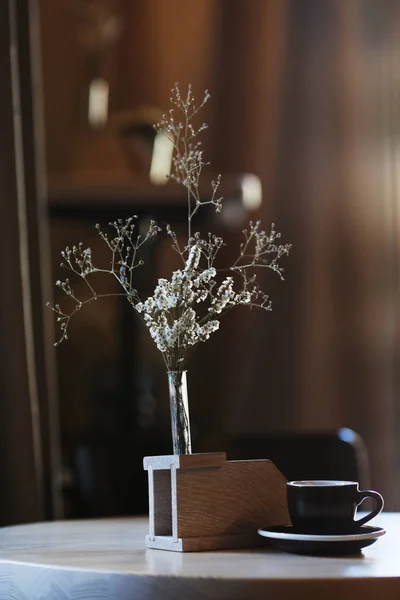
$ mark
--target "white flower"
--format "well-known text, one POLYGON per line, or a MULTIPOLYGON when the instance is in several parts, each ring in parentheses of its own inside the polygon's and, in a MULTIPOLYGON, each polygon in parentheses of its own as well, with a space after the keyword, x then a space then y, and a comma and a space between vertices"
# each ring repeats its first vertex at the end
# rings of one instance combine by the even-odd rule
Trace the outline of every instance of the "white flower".
POLYGON ((193 284, 195 287, 199 287, 202 283, 207 283, 213 278, 216 276, 216 271, 214 267, 212 267, 208 269, 203 271, 193 280, 193 284))
POLYGON ((236 295, 233 289, 233 277, 227 277, 222 283, 218 289, 209 309, 210 313, 220 314, 229 304, 234 305, 235 303, 235 297, 236 295))
POLYGON ((247 305, 251 303, 251 293, 247 290, 242 290, 241 292, 235 295, 234 301, 236 305, 247 305))
POLYGON ((192 270, 197 269, 198 266, 200 261, 201 255, 201 249, 200 245, 197 243, 191 247, 188 259, 187 259, 185 268, 185 272, 192 270))

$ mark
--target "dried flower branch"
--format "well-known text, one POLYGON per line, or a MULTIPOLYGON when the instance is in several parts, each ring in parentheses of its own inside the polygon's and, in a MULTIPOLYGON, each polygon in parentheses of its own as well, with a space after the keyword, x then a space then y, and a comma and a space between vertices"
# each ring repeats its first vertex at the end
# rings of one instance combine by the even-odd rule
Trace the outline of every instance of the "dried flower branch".
POLYGON ((257 268, 273 269, 283 281, 283 269, 279 262, 282 257, 289 254, 291 245, 278 243, 281 237, 273 223, 269 234, 262 230, 260 222, 250 222, 249 229, 243 230, 244 238, 237 258, 231 267, 217 269, 215 264, 220 250, 224 244, 223 239, 211 233, 204 239, 197 233, 192 234, 192 220, 200 207, 212 204, 218 213, 222 206, 222 197, 217 197, 221 176, 211 183, 210 199, 202 200, 199 194, 200 178, 205 165, 200 141, 193 141, 207 127, 205 123, 196 129, 192 121, 210 97, 207 90, 200 105, 196 106, 190 85, 185 99, 181 95, 179 87, 176 83, 172 91, 171 101, 182 116, 182 120, 177 119, 172 108, 155 127, 172 141, 174 148, 174 172, 171 177, 188 190, 188 236, 186 245, 182 248, 175 233, 169 224, 164 230, 171 238, 173 248, 181 258, 183 267, 173 272, 170 280, 160 278, 153 294, 142 303, 134 286, 133 277, 134 271, 144 263, 138 253, 143 244, 160 232, 161 228, 152 220, 144 237, 137 233, 135 217, 110 223, 114 235, 110 237, 97 226, 99 235, 111 251, 111 260, 108 268, 94 267, 90 248, 84 248, 82 242, 71 249, 67 247, 61 254, 64 260, 62 266, 84 280, 91 296, 84 300, 79 299, 68 280, 55 282, 73 302, 75 307, 69 312, 63 312, 57 303, 53 308, 61 325, 62 335, 58 343, 67 338, 67 330, 71 317, 85 305, 104 296, 123 295, 142 318, 162 355, 168 370, 183 370, 189 349, 200 341, 206 341, 214 331, 219 329, 220 317, 233 307, 242 305, 271 311, 271 302, 261 288, 257 279, 257 268), (92 274, 101 272, 113 275, 124 290, 119 294, 97 294, 88 279, 92 274))
POLYGON ((97 299, 113 296, 125 296, 132 305, 139 301, 137 291, 133 286, 133 272, 145 262, 137 255, 142 245, 155 236, 161 230, 154 221, 150 221, 149 228, 144 236, 137 234, 135 221, 137 217, 136 215, 125 220, 119 219, 109 224, 113 231, 111 235, 101 230, 100 225, 96 225, 99 235, 111 251, 111 259, 109 268, 100 268, 93 265, 91 248, 84 248, 82 242, 72 248, 66 247, 61 253, 63 260, 60 265, 84 280, 90 293, 89 298, 82 300, 78 298, 68 279, 56 281, 56 285, 75 302, 74 308, 69 312, 64 312, 58 303, 54 306, 47 304, 57 315, 57 321, 60 322, 61 338, 54 344, 57 345, 69 337, 67 331, 71 317, 85 305, 97 299), (123 292, 115 294, 97 294, 87 277, 95 273, 104 273, 113 275, 123 288, 123 292))
POLYGON ((170 102, 174 104, 177 110, 183 116, 183 121, 176 121, 174 108, 169 110, 168 114, 164 114, 160 122, 155 125, 157 132, 164 134, 172 143, 174 147, 173 165, 174 171, 170 177, 187 189, 188 217, 188 234, 189 246, 192 235, 192 219, 201 206, 212 204, 218 213, 222 208, 222 197, 218 197, 218 191, 222 175, 218 175, 216 180, 211 182, 211 194, 208 200, 202 200, 199 193, 200 178, 204 167, 211 164, 203 161, 202 141, 195 141, 199 134, 208 128, 205 123, 196 129, 192 122, 194 118, 210 98, 209 91, 205 91, 203 99, 199 106, 195 105, 191 84, 189 84, 186 98, 182 98, 178 83, 172 88, 170 102))

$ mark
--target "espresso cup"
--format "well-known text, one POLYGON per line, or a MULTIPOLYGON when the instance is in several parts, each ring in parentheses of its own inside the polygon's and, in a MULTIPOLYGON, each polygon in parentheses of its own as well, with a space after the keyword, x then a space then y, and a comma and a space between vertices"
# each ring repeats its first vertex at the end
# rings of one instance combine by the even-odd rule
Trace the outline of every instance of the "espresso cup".
POLYGON ((378 492, 369 490, 360 492, 357 482, 329 480, 304 480, 287 482, 287 496, 289 513, 292 524, 297 531, 304 533, 327 534, 342 534, 351 533, 376 516, 383 510, 384 500, 378 492), (376 506, 374 510, 359 520, 355 520, 356 508, 367 498, 372 498, 376 506))

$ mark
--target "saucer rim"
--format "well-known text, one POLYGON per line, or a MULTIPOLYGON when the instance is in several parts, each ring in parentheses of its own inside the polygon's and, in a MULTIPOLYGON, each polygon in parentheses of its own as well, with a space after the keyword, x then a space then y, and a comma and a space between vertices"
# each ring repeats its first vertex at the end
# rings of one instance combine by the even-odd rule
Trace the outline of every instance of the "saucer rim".
POLYGON ((354 542, 372 539, 376 539, 386 534, 386 529, 376 526, 363 526, 359 528, 361 529, 365 528, 371 531, 362 531, 361 533, 339 534, 332 535, 318 534, 306 534, 286 532, 278 532, 272 531, 273 528, 280 527, 294 527, 290 525, 282 525, 269 528, 258 528, 258 534, 266 538, 272 539, 292 541, 315 542, 325 543, 328 542, 354 542))

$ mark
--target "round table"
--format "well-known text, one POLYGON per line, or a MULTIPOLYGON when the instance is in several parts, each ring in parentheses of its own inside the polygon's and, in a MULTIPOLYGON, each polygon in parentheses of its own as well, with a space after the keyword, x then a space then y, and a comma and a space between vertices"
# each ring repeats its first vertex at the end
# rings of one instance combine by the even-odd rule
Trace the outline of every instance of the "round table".
POLYGON ((133 518, 54 522, 8 527, 0 530, 0 598, 62 600, 156 600, 232 599, 256 600, 260 599, 319 598, 326 600, 370 600, 379 598, 400 600, 400 513, 382 513, 373 524, 387 528, 387 534, 358 556, 342 557, 323 557, 286 554, 268 547, 254 550, 239 550, 184 554, 144 548, 148 524, 146 518, 133 518))

